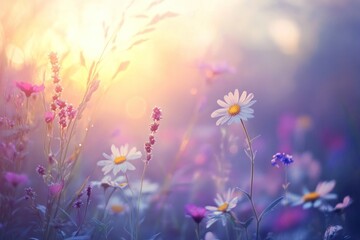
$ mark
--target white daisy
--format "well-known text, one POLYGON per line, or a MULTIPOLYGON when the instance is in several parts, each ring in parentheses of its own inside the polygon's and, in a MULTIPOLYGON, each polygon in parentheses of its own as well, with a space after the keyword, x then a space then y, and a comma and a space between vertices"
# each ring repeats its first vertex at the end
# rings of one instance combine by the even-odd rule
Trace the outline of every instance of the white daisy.
POLYGON ((237 88, 234 93, 230 92, 223 97, 225 101, 219 100, 217 102, 222 108, 219 109, 213 112, 211 115, 212 118, 220 117, 216 123, 217 126, 222 125, 228 122, 228 125, 239 122, 242 120, 246 120, 253 117, 254 109, 250 108, 257 100, 252 100, 254 96, 253 92, 247 95, 247 92, 245 91, 242 92, 241 96, 239 96, 239 92, 237 88))
MULTIPOLYGON (((115 215, 119 215, 124 213, 130 210, 127 204, 123 202, 123 201, 120 197, 116 196, 112 196, 114 197, 111 197, 106 207, 106 209, 110 214, 115 215)), ((104 207, 103 205, 99 206, 99 207, 103 209, 104 207)))
POLYGON ((219 194, 217 194, 217 198, 214 199, 215 202, 217 206, 206 206, 205 208, 211 212, 207 215, 208 219, 206 226, 208 228, 214 223, 219 220, 221 220, 224 227, 226 224, 226 213, 230 212, 232 209, 236 207, 238 201, 238 197, 233 197, 234 193, 234 189, 229 189, 227 192, 226 197, 219 194))
POLYGON ((317 208, 324 204, 324 200, 332 200, 337 198, 337 195, 333 193, 329 193, 334 189, 336 183, 333 179, 332 181, 326 182, 320 182, 317 186, 315 190, 316 191, 311 192, 306 189, 304 191, 303 195, 301 196, 290 193, 287 193, 287 197, 289 202, 291 202, 293 206, 295 206, 303 204, 303 208, 306 209, 313 207, 317 208))
MULTIPOLYGON (((155 183, 150 181, 144 178, 143 185, 141 194, 141 198, 140 211, 141 212, 147 209, 153 202, 158 192, 160 187, 158 183, 155 183)), ((135 181, 131 183, 131 191, 130 188, 126 188, 124 192, 128 199, 133 199, 133 201, 137 201, 139 197, 141 181, 139 180, 135 180, 135 181)))
POLYGON ((103 153, 103 156, 107 159, 105 160, 101 160, 96 164, 99 166, 103 166, 102 170, 104 174, 105 175, 112 171, 114 175, 117 175, 120 170, 124 173, 128 170, 135 170, 135 166, 129 162, 129 161, 141 158, 142 155, 140 151, 137 151, 135 147, 131 148, 130 152, 129 150, 128 152, 128 144, 125 145, 120 147, 120 150, 112 144, 111 149, 112 154, 110 155, 103 153))
POLYGON ((127 186, 126 178, 124 176, 120 176, 113 180, 112 181, 111 176, 107 175, 108 176, 104 176, 104 178, 100 181, 92 181, 91 184, 94 187, 102 187, 105 189, 109 188, 107 187, 119 188, 123 188, 127 186))

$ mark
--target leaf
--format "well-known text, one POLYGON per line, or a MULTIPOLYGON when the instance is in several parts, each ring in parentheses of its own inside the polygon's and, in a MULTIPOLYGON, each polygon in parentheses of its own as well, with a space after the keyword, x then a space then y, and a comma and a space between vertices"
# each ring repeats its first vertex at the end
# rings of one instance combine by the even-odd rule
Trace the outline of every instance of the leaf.
POLYGON ((117 36, 119 32, 123 26, 125 21, 125 15, 126 14, 122 13, 120 22, 119 23, 116 27, 114 32, 112 36, 110 37, 113 37, 112 42, 114 45, 117 39, 117 36))
POLYGON ((142 39, 138 40, 131 44, 127 49, 128 50, 129 50, 135 46, 140 44, 148 40, 149 39, 142 39))
POLYGON ((90 236, 85 235, 83 236, 76 236, 67 238, 64 240, 86 240, 90 239, 90 236))
POLYGON ((175 17, 179 15, 178 14, 170 11, 167 12, 163 14, 159 14, 155 15, 148 25, 153 25, 167 18, 175 17))
POLYGON ((68 217, 68 218, 75 227, 77 227, 77 225, 70 215, 62 208, 60 206, 59 209, 64 215, 68 217))
POLYGON ((249 219, 244 222, 240 222, 240 224, 243 228, 247 229, 245 228, 249 228, 248 227, 254 219, 254 217, 250 217, 249 219))
POLYGON ((150 238, 148 239, 151 240, 155 240, 159 235, 160 237, 161 232, 158 233, 154 235, 150 238))
POLYGON ((123 61, 125 62, 121 62, 118 68, 114 74, 113 75, 111 79, 111 80, 115 79, 118 74, 122 71, 125 71, 127 68, 130 62, 131 61, 123 61))
POLYGON ((260 215, 259 218, 259 222, 261 221, 263 216, 274 209, 283 199, 284 198, 283 196, 279 198, 274 201, 268 205, 260 215))
POLYGON ((151 2, 147 8, 146 10, 148 10, 157 5, 164 1, 165 0, 156 0, 152 2, 151 2))
POLYGON ((83 54, 83 51, 80 51, 80 64, 85 67, 86 67, 86 62, 85 58, 83 54))
MULTIPOLYGON (((65 211, 69 211, 70 208, 71 210, 72 205, 75 201, 79 195, 85 188, 88 182, 90 177, 88 176, 83 182, 79 189, 77 191, 74 195, 72 199, 68 204, 65 211)), ((71 180, 70 178, 69 182, 71 180)))
POLYGON ((135 34, 135 36, 140 35, 151 32, 155 30, 155 28, 148 28, 142 31, 139 31, 139 32, 135 34))
POLYGON ((148 18, 148 16, 143 14, 138 14, 140 15, 136 15, 133 17, 138 18, 148 18))
POLYGON ((93 61, 89 70, 87 82, 88 84, 92 78, 93 71, 95 66, 95 61, 93 61))

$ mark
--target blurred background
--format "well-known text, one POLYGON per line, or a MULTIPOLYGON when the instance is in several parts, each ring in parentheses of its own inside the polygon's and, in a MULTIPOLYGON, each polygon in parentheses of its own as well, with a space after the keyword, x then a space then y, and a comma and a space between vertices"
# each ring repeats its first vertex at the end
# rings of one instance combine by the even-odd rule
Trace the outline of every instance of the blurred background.
MULTIPOLYGON (((254 93, 257 102, 254 106, 255 118, 246 122, 250 135, 255 138, 256 160, 255 193, 260 207, 282 194, 283 170, 271 167, 270 160, 277 151, 293 154, 295 163, 289 167, 290 192, 301 193, 303 187, 314 189, 319 181, 336 179, 335 191, 340 202, 347 194, 354 200, 343 222, 348 235, 355 239, 360 238, 358 227, 360 168, 360 2, 355 0, 318 0, 310 1, 270 0, 266 1, 222 0, 160 0, 154 1, 76 0, 16 0, 0 2, 0 82, 1 98, 0 112, 3 116, 12 114, 12 107, 7 102, 8 96, 16 92, 15 81, 22 81, 45 85, 44 102, 50 100, 52 91, 48 55, 52 51, 57 52, 61 60, 61 73, 64 98, 76 105, 80 103, 92 62, 103 56, 98 76, 101 85, 84 113, 82 125, 78 126, 78 134, 88 131, 74 182, 80 185, 87 176, 92 180, 100 180, 103 175, 96 162, 102 159, 102 152, 109 153, 111 144, 119 146, 128 143, 142 150, 149 133, 150 115, 154 105, 163 109, 163 117, 146 178, 159 185, 158 194, 166 193, 166 200, 152 200, 164 209, 163 218, 158 219, 149 214, 144 223, 144 232, 154 233, 148 223, 158 221, 158 231, 167 236, 182 236, 178 239, 188 239, 193 235, 192 223, 184 214, 184 204, 211 205, 216 194, 230 187, 248 188, 249 169, 250 164, 244 153, 245 139, 240 125, 217 127, 209 114, 218 108, 216 101, 235 89, 254 93)), ((24 171, 35 175, 33 169, 39 164, 45 164, 47 160, 42 151, 45 128, 38 124, 29 138, 24 171)), ((312 225, 311 213, 289 208, 295 218, 294 225, 274 221, 264 222, 264 232, 297 232, 312 225)), ((142 169, 140 160, 130 178, 139 179, 142 169)), ((36 110, 41 121, 45 110, 38 98, 36 110)), ((249 209, 239 203, 239 216, 249 215, 249 209)), ((285 218, 283 209, 275 211, 276 219, 285 218)), ((43 180, 30 176, 32 186, 43 180)))

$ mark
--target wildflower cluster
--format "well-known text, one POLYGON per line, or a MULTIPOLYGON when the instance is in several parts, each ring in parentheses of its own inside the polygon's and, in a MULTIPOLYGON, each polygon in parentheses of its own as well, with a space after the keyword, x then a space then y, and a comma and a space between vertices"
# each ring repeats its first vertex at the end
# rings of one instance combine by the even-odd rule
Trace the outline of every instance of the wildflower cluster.
POLYGON ((152 117, 153 122, 154 123, 150 124, 150 133, 149 137, 148 142, 146 142, 144 147, 147 154, 146 159, 146 163, 147 163, 151 160, 152 156, 152 148, 156 141, 155 140, 155 136, 154 136, 157 131, 159 127, 159 123, 162 118, 162 112, 160 108, 159 107, 155 107, 152 112, 151 119, 152 117))
POLYGON ((294 162, 292 156, 288 154, 282 153, 276 153, 273 157, 271 161, 272 166, 279 168, 279 162, 286 166, 289 165, 294 162))
POLYGON ((30 187, 26 187, 28 188, 25 188, 25 200, 27 200, 32 199, 30 200, 35 200, 36 194, 34 190, 30 187))
POLYGON ((61 97, 63 89, 61 85, 61 79, 59 74, 60 66, 57 54, 52 51, 49 55, 51 66, 52 74, 51 78, 55 86, 54 93, 52 97, 51 108, 51 112, 45 113, 45 122, 50 123, 55 119, 56 111, 59 118, 59 124, 62 128, 66 128, 71 120, 75 118, 77 111, 72 105, 65 102, 61 97))

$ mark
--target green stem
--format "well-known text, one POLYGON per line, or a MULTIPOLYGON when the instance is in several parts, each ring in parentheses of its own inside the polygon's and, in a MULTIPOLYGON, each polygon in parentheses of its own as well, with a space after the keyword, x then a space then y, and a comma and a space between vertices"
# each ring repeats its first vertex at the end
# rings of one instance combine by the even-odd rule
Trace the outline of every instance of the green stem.
POLYGON ((101 219, 104 220, 106 214, 104 213, 106 213, 106 209, 108 205, 109 201, 113 194, 116 190, 116 188, 113 188, 112 192, 111 192, 106 201, 104 208, 103 215, 101 219))
POLYGON ((140 188, 138 200, 137 209, 137 223, 136 230, 135 235, 136 233, 136 239, 138 239, 138 235, 140 234, 138 234, 140 223, 140 206, 142 193, 143 183, 145 175, 146 169, 148 164, 146 161, 144 164, 143 172, 142 172, 140 188))
POLYGON ((254 173, 254 161, 255 159, 252 147, 251 140, 249 136, 248 132, 242 119, 241 122, 244 132, 246 136, 247 142, 249 148, 251 160, 251 168, 250 185, 250 195, 251 199, 253 195, 253 191, 254 173))
POLYGON ((244 132, 246 136, 248 146, 250 154, 251 162, 251 166, 250 185, 250 191, 249 198, 252 208, 256 221, 256 240, 258 240, 259 236, 259 230, 260 220, 254 204, 253 197, 253 191, 254 173, 255 158, 254 153, 252 147, 251 140, 249 136, 248 132, 242 119, 241 122, 244 132))
MULTIPOLYGON (((136 223, 132 222, 137 219, 134 219, 133 218, 132 210, 134 206, 135 208, 134 203, 134 196, 135 196, 133 191, 130 185, 129 179, 127 173, 124 173, 124 174, 126 178, 127 184, 132 195, 132 199, 130 209, 131 209, 130 212, 130 218, 131 234, 131 239, 135 239, 137 238, 136 233, 136 231, 134 234, 134 227, 136 223)), ((133 217, 135 218, 137 216, 133 217)))
POLYGON ((196 227, 195 232, 196 232, 197 240, 200 240, 200 224, 198 223, 196 223, 196 227))

